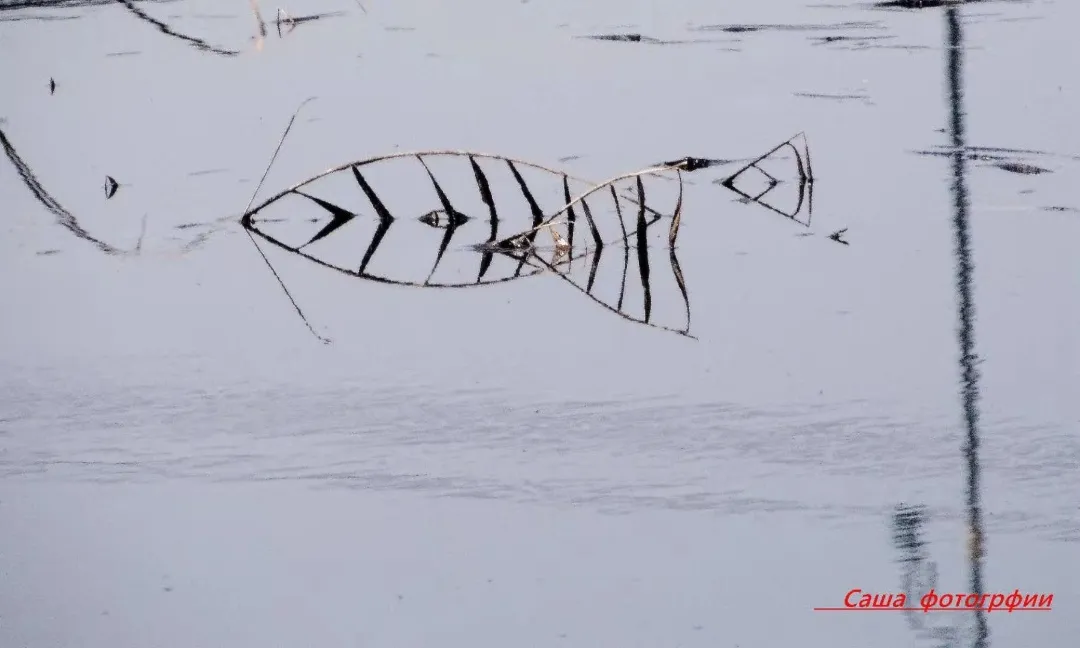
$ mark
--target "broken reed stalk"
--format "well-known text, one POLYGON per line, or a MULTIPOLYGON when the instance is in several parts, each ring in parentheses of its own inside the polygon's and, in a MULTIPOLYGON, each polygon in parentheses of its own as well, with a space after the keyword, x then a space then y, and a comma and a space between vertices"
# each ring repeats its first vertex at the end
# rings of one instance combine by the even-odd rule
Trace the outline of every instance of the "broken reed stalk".
POLYGON ((7 137, 2 129, 0 129, 0 146, 14 167, 25 185, 42 205, 56 217, 57 224, 65 228, 77 237, 93 244, 102 252, 106 254, 120 256, 130 254, 129 251, 119 249, 89 234, 79 223, 77 218, 63 207, 43 186, 31 168, 18 154, 14 146, 7 137))
MULTIPOLYGON (((329 344, 330 340, 319 335, 314 329, 293 297, 281 278, 257 243, 249 228, 243 227, 245 232, 269 269, 275 277, 283 291, 290 301, 296 311, 311 333, 324 344, 329 344)), ((244 211, 246 216, 270 170, 301 109, 316 97, 310 97, 301 103, 291 117, 261 178, 244 211)))
POLYGON ((257 23, 259 37, 264 38, 267 36, 266 24, 259 10, 256 0, 250 0, 250 5, 257 23))
MULTIPOLYGON (((690 333, 690 306, 684 278, 676 256, 674 248, 669 250, 669 257, 676 280, 684 300, 686 315, 686 328, 680 329, 631 316, 622 310, 622 290, 620 293, 618 306, 614 306, 592 294, 592 283, 599 260, 595 255, 588 287, 583 287, 576 281, 559 270, 554 263, 550 263, 534 251, 523 252, 506 250, 498 253, 505 255, 521 254, 528 264, 539 269, 547 270, 573 287, 599 306, 627 321, 652 328, 671 332, 696 341, 697 337, 690 333)), ((628 265, 624 263, 622 283, 624 291, 627 278, 628 265)), ((645 281, 652 281, 646 274, 645 281)), ((651 289, 643 286, 645 292, 651 289)))
POLYGON ((669 247, 673 249, 676 241, 681 224, 681 220, 683 199, 683 182, 681 169, 676 169, 679 182, 679 193, 669 230, 669 247))
MULTIPOLYGON (((537 224, 532 228, 505 238, 493 245, 497 247, 506 247, 514 240, 533 235, 541 228, 545 226, 563 213, 568 211, 580 203, 588 216, 591 224, 592 220, 585 199, 595 193, 608 188, 614 189, 614 184, 622 180, 635 179, 640 184, 640 178, 645 175, 655 175, 667 171, 680 169, 680 165, 661 165, 637 171, 619 175, 597 184, 573 198, 556 212, 537 224)), ((643 191, 639 191, 636 199, 624 198, 630 202, 638 205, 642 210, 647 211, 656 216, 661 214, 644 204, 644 196, 643 191)), ((681 205, 682 179, 679 174, 680 192, 679 204, 681 205)))
POLYGON ((800 176, 800 180, 812 183, 813 179, 812 172, 809 165, 809 155, 808 144, 804 133, 800 132, 775 147, 747 164, 727 178, 722 184, 731 189, 734 179, 749 169, 753 167, 757 168, 768 177, 773 177, 759 167, 756 165, 779 150, 786 146, 791 147, 795 153, 798 169, 800 176), (794 146, 793 141, 802 136, 807 159, 807 164, 805 170, 803 165, 801 156, 797 148, 794 146))
POLYGON ((722 181, 721 185, 746 199, 805 226, 809 227, 812 216, 814 179, 811 165, 808 141, 804 132, 800 132, 756 158, 722 181), (769 157, 786 146, 792 148, 795 157, 799 179, 798 202, 793 212, 788 213, 762 200, 771 191, 779 184, 778 180, 757 164, 769 157), (769 179, 769 184, 763 191, 755 196, 751 196, 735 186, 736 179, 750 168, 755 168, 769 179), (804 201, 809 198, 809 214, 806 222, 799 221, 796 217, 801 211, 804 201), (800 152, 793 142, 798 138, 802 139, 804 151, 800 152), (804 166, 803 155, 806 159, 804 166))
MULTIPOLYGON (((506 163, 518 179, 519 186, 525 183, 517 172, 516 166, 528 167, 584 184, 589 190, 570 200, 554 212, 546 216, 540 211, 527 187, 522 189, 534 218, 534 226, 523 232, 518 232, 500 241, 489 241, 490 248, 505 247, 513 240, 523 237, 534 238, 541 225, 561 215, 580 203, 596 239, 596 227, 585 199, 594 193, 613 186, 616 182, 649 174, 655 175, 658 179, 671 180, 659 173, 685 168, 685 162, 666 163, 631 173, 622 174, 598 184, 536 163, 494 154, 457 150, 430 150, 426 151, 403 151, 350 162, 330 168, 282 190, 253 207, 249 204, 241 219, 241 224, 246 228, 251 228, 254 215, 270 204, 290 194, 306 195, 300 189, 328 175, 349 169, 358 176, 358 168, 379 162, 407 157, 423 158, 443 156, 468 158, 472 166, 482 198, 488 206, 493 225, 497 216, 492 195, 483 173, 476 163, 477 157, 506 163)), ((662 213, 646 204, 645 209, 653 218, 663 217, 662 213)), ((633 197, 625 196, 621 198, 632 204, 637 202, 633 197)), ((365 191, 371 200, 373 190, 366 186, 365 191)), ((286 245, 278 244, 285 249, 293 249, 286 245)), ((680 197, 682 191, 680 173, 680 197)), ((360 182, 362 187, 368 183, 360 182)))

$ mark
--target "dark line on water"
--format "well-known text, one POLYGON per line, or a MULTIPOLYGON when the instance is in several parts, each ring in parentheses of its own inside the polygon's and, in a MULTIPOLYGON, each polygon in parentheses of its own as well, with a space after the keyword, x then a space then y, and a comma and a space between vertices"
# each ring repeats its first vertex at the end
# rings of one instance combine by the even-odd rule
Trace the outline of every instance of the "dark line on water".
MULTIPOLYGON (((966 501, 969 527, 970 593, 984 594, 982 569, 984 541, 980 495, 979 437, 979 385, 978 358, 975 352, 973 282, 974 265, 972 259, 969 217, 969 196, 966 182, 967 158, 965 154, 965 130, 962 81, 963 69, 963 33, 958 11, 951 7, 945 10, 947 45, 947 69, 950 115, 950 135, 955 152, 952 161, 955 251, 956 255, 956 286, 958 297, 958 341, 960 349, 961 392, 966 431, 966 439, 963 450, 967 471, 966 501)), ((975 610, 975 625, 974 648, 986 648, 989 644, 989 631, 984 610, 975 610)))
POLYGON ((200 50, 224 56, 236 56, 240 52, 215 47, 201 39, 177 32, 165 23, 154 18, 140 9, 130 0, 116 0, 138 18, 153 25, 160 32, 186 42, 200 50))

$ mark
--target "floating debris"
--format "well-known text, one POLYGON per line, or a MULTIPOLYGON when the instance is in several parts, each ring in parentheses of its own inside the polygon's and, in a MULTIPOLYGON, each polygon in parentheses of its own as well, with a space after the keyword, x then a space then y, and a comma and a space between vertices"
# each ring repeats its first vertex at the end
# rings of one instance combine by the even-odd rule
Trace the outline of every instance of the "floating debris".
POLYGON ((998 161, 991 164, 991 166, 1013 173, 1025 175, 1036 175, 1046 173, 1051 173, 1051 170, 1030 164, 1019 162, 998 161))
POLYGON ((614 42, 641 43, 659 45, 673 45, 706 43, 732 42, 732 40, 704 39, 686 39, 672 40, 660 39, 648 36, 638 33, 611 33, 607 34, 600 34, 575 36, 575 38, 580 39, 614 42))
POLYGON ((344 12, 332 12, 291 17, 284 9, 279 8, 277 12, 277 17, 275 21, 279 37, 283 35, 282 27, 288 27, 284 33, 289 33, 299 25, 305 23, 329 17, 344 15, 344 12))
POLYGON ((769 31, 794 32, 875 29, 885 29, 881 22, 842 22, 829 24, 717 24, 692 27, 691 31, 717 31, 729 33, 749 33, 769 31))
MULTIPOLYGON (((954 6, 960 2, 965 2, 968 4, 975 4, 987 1, 988 0, 887 0, 878 2, 872 4, 873 8, 886 9, 921 9, 938 8, 943 6, 952 5, 954 6)), ((1027 1, 1025 0, 1011 0, 1014 1, 1027 1)))
POLYGON ((50 95, 54 95, 57 85, 54 79, 55 78, 50 78, 49 83, 50 95))
POLYGON ((105 184, 104 187, 106 199, 110 199, 114 196, 118 189, 119 185, 115 179, 110 176, 106 176, 105 184))
POLYGON ((995 168, 1018 175, 1039 175, 1053 173, 1053 169, 1046 163, 1050 160, 1070 162, 1080 162, 1080 155, 1055 153, 1030 149, 981 146, 966 146, 962 147, 946 146, 939 146, 928 150, 917 150, 912 152, 919 155, 952 158, 960 154, 964 160, 980 163, 979 166, 995 168), (1035 165, 1031 160, 1039 161, 1035 165))
POLYGON ((894 35, 858 36, 836 35, 830 35, 819 37, 812 37, 817 45, 839 43, 850 43, 857 46, 870 44, 875 41, 893 39, 897 37, 894 35))
POLYGON ((872 103, 868 95, 864 94, 820 93, 796 92, 792 95, 803 98, 818 99, 841 101, 849 101, 854 100, 861 101, 868 104, 872 103))
POLYGON ((646 42, 657 43, 661 42, 657 39, 645 36, 639 33, 622 33, 620 34, 603 34, 578 36, 578 38, 584 39, 595 40, 619 42, 646 42))
POLYGON ((684 171, 689 172, 717 166, 731 164, 736 160, 722 159, 714 159, 686 157, 681 159, 662 163, 660 166, 666 166, 677 167, 684 171))
POLYGON ((222 173, 230 170, 226 168, 214 168, 212 169, 208 169, 193 171, 186 174, 190 177, 194 177, 222 173))

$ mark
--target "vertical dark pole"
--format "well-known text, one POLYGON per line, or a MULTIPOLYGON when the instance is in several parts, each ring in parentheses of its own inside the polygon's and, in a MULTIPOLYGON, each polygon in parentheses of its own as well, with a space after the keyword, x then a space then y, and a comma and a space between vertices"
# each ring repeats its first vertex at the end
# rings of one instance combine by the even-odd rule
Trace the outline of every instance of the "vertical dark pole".
MULTIPOLYGON (((963 36, 958 10, 953 6, 945 10, 947 40, 947 69, 950 115, 950 134, 954 150, 952 164, 953 177, 954 227, 959 320, 958 325, 959 359, 961 371, 961 391, 966 431, 966 441, 963 449, 967 467, 967 484, 966 501, 968 517, 970 574, 970 592, 975 595, 984 593, 982 569, 984 543, 980 497, 979 438, 979 377, 974 337, 973 269, 969 225, 969 201, 966 183, 967 157, 964 121, 962 79, 963 69, 963 36)), ((984 610, 975 610, 974 648, 987 648, 989 635, 984 610)))

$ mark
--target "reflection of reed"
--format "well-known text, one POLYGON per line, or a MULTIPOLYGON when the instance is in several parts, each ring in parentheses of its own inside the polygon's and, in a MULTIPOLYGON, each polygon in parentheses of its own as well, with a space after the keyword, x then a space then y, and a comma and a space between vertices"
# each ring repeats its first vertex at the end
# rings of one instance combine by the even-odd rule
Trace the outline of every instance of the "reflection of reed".
POLYGON ((505 282, 546 272, 554 273, 609 310, 635 322, 689 336, 690 307, 685 282, 674 250, 680 226, 683 200, 682 169, 708 167, 707 161, 687 159, 622 174, 597 185, 537 164, 484 153, 457 151, 430 151, 379 156, 335 167, 283 191, 244 213, 240 223, 250 233, 280 249, 319 265, 356 278, 397 285, 432 288, 460 288, 505 282), (686 323, 677 329, 658 322, 653 306, 654 285, 660 298, 667 286, 658 286, 650 253, 650 238, 668 251, 674 286, 681 294, 686 323), (382 256, 396 261, 393 276, 372 268, 372 260, 392 229, 409 250, 420 251, 436 241, 425 235, 425 228, 441 230, 432 264, 418 277, 405 277, 400 257, 386 252, 382 256), (448 282, 434 277, 455 235, 471 236, 473 240, 463 247, 477 253, 478 269, 448 282), (599 296, 594 284, 602 260, 615 258, 610 247, 622 247, 622 274, 617 297, 599 296), (366 235, 361 214, 342 205, 357 187, 376 218, 375 232, 366 235), (673 210, 666 214, 647 203, 645 181, 655 190, 672 189, 673 210), (315 183, 340 175, 352 177, 347 194, 341 186, 332 203, 325 189, 315 190, 315 183), (314 206, 314 214, 324 216, 295 223, 299 203, 314 206), (515 225, 513 235, 498 238, 499 225, 527 219, 527 230, 515 225), (540 234, 550 235, 555 243, 551 261, 546 260, 546 249, 536 242, 540 234), (632 313, 630 291, 641 289, 643 317, 632 313), (287 218, 276 218, 266 210, 288 199, 287 218), (342 236, 367 246, 357 268, 353 259, 357 247, 342 240, 342 236), (333 260, 325 242, 335 238, 345 257, 333 260), (480 218, 488 221, 485 241, 470 223, 480 218), (636 288, 629 280, 632 251, 640 281, 636 288), (299 231, 276 231, 277 223, 293 220, 299 231), (423 213, 416 218, 402 218, 402 214, 419 207, 423 213), (396 168, 379 178, 378 169, 396 168), (412 172, 415 182, 401 183, 412 172), (507 203, 515 192, 520 202, 507 203), (502 182, 493 174, 503 171, 502 182), (667 227, 653 227, 667 221, 667 227), (442 162, 441 174, 435 164, 442 162))
POLYGON ((40 203, 57 218, 57 223, 79 238, 94 244, 100 251, 112 255, 121 255, 129 253, 113 246, 89 234, 78 222, 75 216, 61 205, 55 199, 41 184, 31 168, 17 153, 13 145, 1 129, 0 132, 0 145, 26 186, 40 203))
POLYGON ((813 185, 814 181, 808 144, 804 133, 800 133, 750 162, 722 182, 722 186, 736 193, 747 202, 755 203, 808 228, 811 223, 813 208, 813 185), (785 147, 791 148, 794 153, 799 179, 797 201, 793 208, 785 210, 771 203, 767 196, 782 182, 759 165, 785 147), (767 178, 766 188, 753 196, 737 188, 736 180, 750 169, 754 169, 767 178), (807 204, 806 222, 798 220, 804 205, 805 200, 807 204), (801 151, 794 145, 797 140, 803 145, 801 151))
MULTIPOLYGON (((531 247, 540 231, 554 226, 554 219, 562 217, 568 220, 570 247, 575 247, 575 225, 587 225, 592 245, 601 249, 605 243, 587 199, 600 200, 610 196, 610 211, 619 212, 633 206, 650 225, 662 217, 660 212, 646 204, 640 176, 671 181, 660 174, 666 171, 677 171, 678 167, 661 166, 621 175, 600 184, 587 183, 561 172, 526 161, 482 153, 455 151, 428 151, 416 153, 398 153, 370 158, 330 169, 281 192, 245 213, 240 222, 246 229, 275 246, 321 266, 355 277, 384 283, 435 288, 465 287, 504 282, 539 273, 540 269, 524 274, 525 258, 517 258, 512 274, 489 273, 489 266, 502 250, 520 251, 531 247), (434 262, 423 281, 373 272, 368 266, 391 228, 401 217, 395 215, 366 175, 368 166, 416 161, 423 178, 432 188, 437 201, 415 220, 429 227, 445 230, 435 253, 434 262), (478 200, 486 209, 490 230, 486 240, 469 246, 483 253, 474 279, 440 282, 432 279, 454 236, 476 217, 467 214, 476 210, 455 205, 428 163, 440 160, 459 163, 473 179, 478 200), (370 238, 358 269, 328 259, 308 246, 338 235, 359 218, 359 214, 328 200, 312 195, 306 186, 321 179, 348 170, 374 212, 379 226, 370 238), (332 217, 322 228, 293 242, 272 232, 261 212, 271 205, 291 196, 301 197, 332 217), (532 227, 501 240, 497 239, 499 226, 519 210, 509 207, 505 216, 496 205, 492 169, 484 170, 480 161, 508 169, 512 182, 499 185, 515 187, 528 207, 532 227), (548 213, 542 208, 536 186, 540 181, 535 176, 531 184, 522 174, 523 169, 540 175, 549 196, 559 193, 564 203, 548 213), (620 193, 615 188, 628 180, 636 180, 637 194, 620 193), (585 186, 584 192, 574 197, 570 187, 571 181, 585 186), (576 207, 581 210, 585 223, 578 221, 576 207)), ((672 221, 672 231, 676 231, 681 207, 677 206, 672 221)), ((681 206, 681 179, 679 175, 678 183, 681 206)), ((571 260, 582 255, 570 254, 571 260)))
MULTIPOLYGON (((956 274, 959 320, 958 337, 962 378, 962 399, 966 430, 964 453, 967 465, 967 488, 966 499, 969 535, 970 593, 983 594, 982 564, 984 543, 980 501, 978 448, 979 444, 978 373, 974 342, 973 262, 971 256, 969 225, 969 201, 966 180, 966 164, 962 81, 963 67, 963 43, 962 28, 957 10, 953 6, 945 10, 947 41, 947 68, 950 114, 949 132, 955 152, 952 159, 956 274)), ((986 648, 989 634, 984 611, 976 609, 974 647, 986 648)))
MULTIPOLYGON (((568 243, 565 248, 558 244, 564 240, 555 228, 550 229, 557 245, 550 261, 544 259, 536 247, 521 250, 503 249, 500 253, 537 268, 549 271, 568 283, 600 306, 628 321, 658 329, 673 332, 694 339, 690 333, 691 311, 688 291, 683 273, 677 257, 676 243, 681 222, 681 207, 677 207, 666 236, 668 260, 674 282, 680 293, 686 321, 679 327, 670 326, 653 321, 653 309, 654 279, 650 259, 649 228, 662 220, 657 217, 647 218, 641 181, 637 178, 639 196, 635 229, 628 231, 623 220, 622 211, 617 211, 622 237, 613 243, 622 248, 622 267, 617 298, 609 299, 598 296, 594 290, 596 277, 602 260, 612 258, 604 255, 609 248, 601 245, 576 256, 568 243), (630 278, 631 246, 634 246, 642 299, 642 315, 635 317, 625 299, 630 278), (587 280, 574 276, 572 264, 574 259, 589 259, 587 280)), ((588 209, 587 203, 582 200, 581 205, 588 209)))

